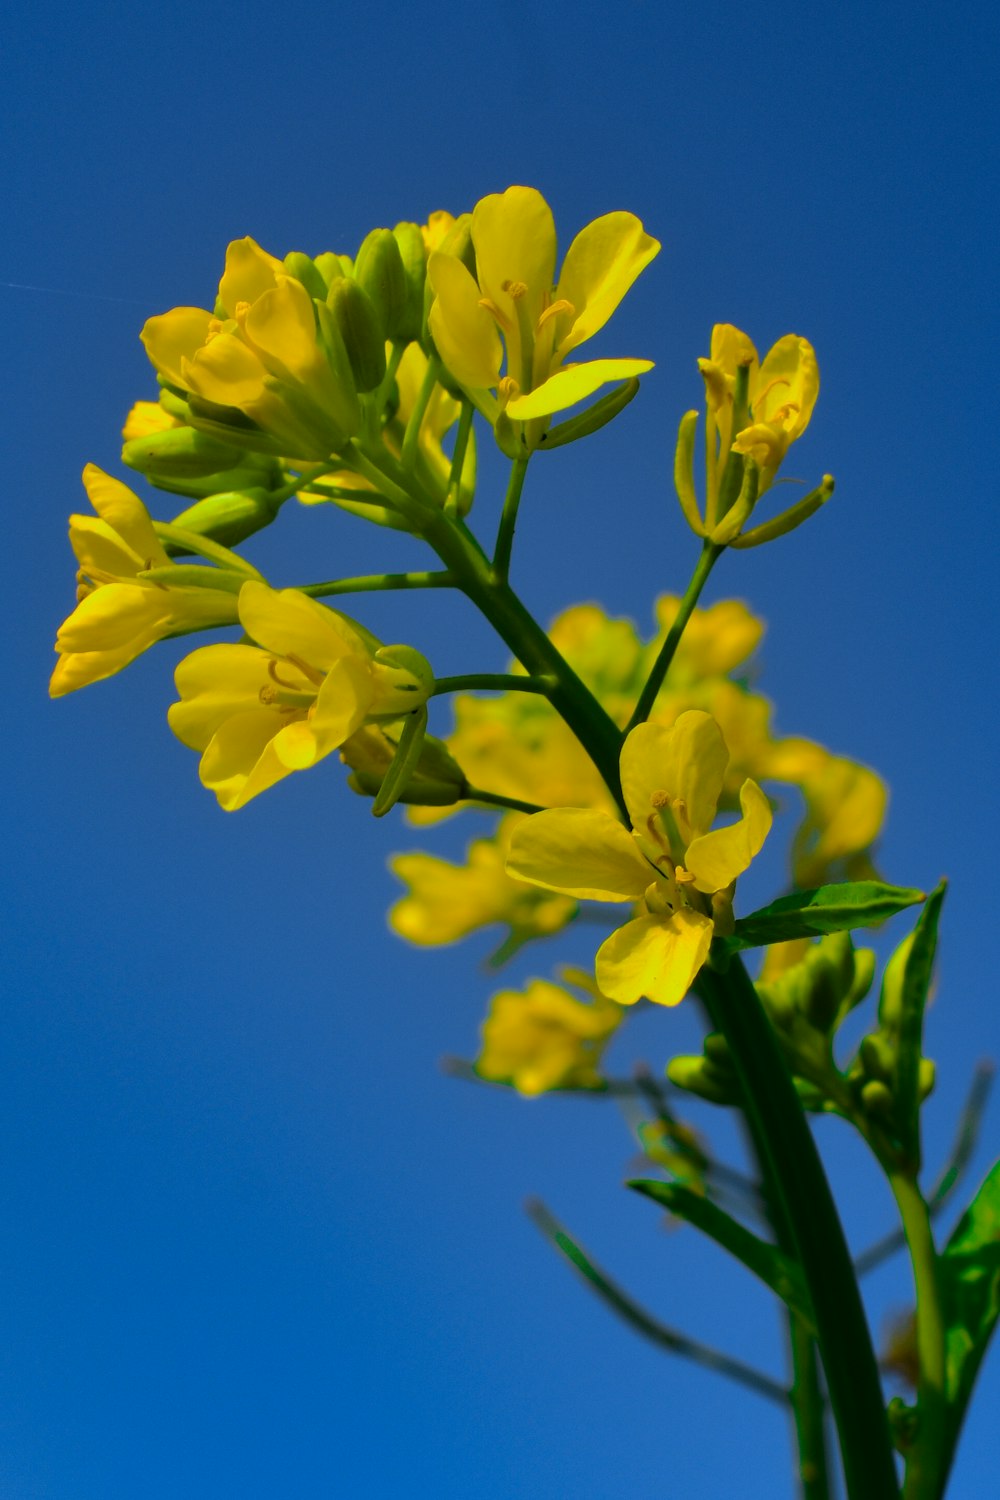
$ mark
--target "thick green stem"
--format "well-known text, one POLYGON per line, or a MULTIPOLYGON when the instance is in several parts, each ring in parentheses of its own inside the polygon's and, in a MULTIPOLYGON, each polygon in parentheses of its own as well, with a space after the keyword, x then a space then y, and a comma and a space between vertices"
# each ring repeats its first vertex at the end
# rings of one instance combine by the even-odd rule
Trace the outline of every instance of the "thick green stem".
POLYGON ((508 674, 470 673, 437 678, 432 695, 469 690, 533 693, 548 696, 557 680, 551 676, 536 676, 508 674))
POLYGON ((548 698, 580 740, 624 813, 618 764, 622 740, 621 731, 571 668, 535 619, 508 585, 496 580, 490 564, 465 526, 440 513, 425 519, 421 532, 455 579, 457 585, 479 609, 530 674, 555 678, 548 698))
POLYGON ((765 1158, 811 1297, 833 1413, 837 1424, 849 1500, 896 1500, 899 1490, 875 1354, 850 1255, 822 1163, 775 1038, 751 980, 737 956, 722 973, 706 966, 695 985, 716 1026, 726 1036, 743 1089, 745 1109, 765 1158))
POLYGON ((678 611, 640 695, 625 733, 647 719, 668 671, 685 628, 717 559, 725 549, 706 541, 687 589, 681 601, 678 611))
POLYGON ((799 1487, 802 1500, 830 1500, 831 1491, 825 1426, 826 1404, 820 1384, 816 1345, 812 1336, 793 1315, 788 1318, 788 1331, 793 1377, 790 1396, 795 1425, 798 1462, 799 1487))
POLYGON ((500 583, 506 583, 509 573, 511 555, 518 511, 529 460, 518 458, 513 461, 496 543, 493 566, 494 575, 500 583))
POLYGON ((936 1500, 943 1493, 953 1446, 948 1440, 948 1416, 945 1391, 945 1329, 938 1276, 938 1258, 932 1234, 930 1212, 913 1177, 890 1170, 889 1181, 900 1212, 912 1262, 916 1297, 916 1331, 920 1373, 917 1392, 918 1424, 914 1445, 907 1451, 905 1480, 903 1490, 904 1500, 936 1500))

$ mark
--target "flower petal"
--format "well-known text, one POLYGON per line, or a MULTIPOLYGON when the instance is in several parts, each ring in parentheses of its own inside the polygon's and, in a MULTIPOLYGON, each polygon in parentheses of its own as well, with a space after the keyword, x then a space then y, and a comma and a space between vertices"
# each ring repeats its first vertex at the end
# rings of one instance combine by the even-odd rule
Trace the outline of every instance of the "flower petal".
POLYGON ((529 318, 533 327, 542 311, 555 281, 556 233, 552 211, 543 196, 536 189, 513 185, 502 194, 487 195, 476 204, 471 220, 471 236, 476 253, 477 275, 482 292, 516 324, 513 301, 503 289, 507 282, 522 283, 527 289, 524 295, 529 318))
POLYGON ((585 399, 606 383, 626 380, 646 373, 653 368, 653 361, 638 359, 600 359, 570 366, 558 371, 529 393, 514 398, 507 405, 507 415, 516 420, 526 420, 549 415, 568 408, 585 399))
POLYGON ((235 810, 289 773, 276 754, 272 742, 275 733, 281 726, 281 718, 268 708, 262 707, 226 718, 209 743, 201 760, 199 772, 203 784, 215 792, 221 806, 227 811, 235 810))
POLYGON ((598 951, 596 959, 596 977, 600 990, 621 1004, 632 1004, 643 996, 658 1004, 673 1006, 683 999, 708 955, 713 929, 711 918, 682 907, 665 919, 662 915, 648 914, 635 919, 611 934, 598 951))
POLYGON ((125 583, 112 583, 98 588, 83 599, 59 629, 57 636, 57 649, 62 653, 114 650, 134 647, 133 655, 138 655, 169 629, 171 609, 166 591, 125 583))
POLYGON ((83 483, 93 507, 100 517, 133 551, 142 561, 143 567, 168 565, 170 559, 155 533, 148 511, 138 496, 125 484, 109 475, 94 464, 86 464, 82 475, 83 483))
POLYGON ((654 871, 640 853, 631 835, 607 813, 583 809, 551 809, 532 816, 514 830, 506 871, 521 880, 580 898, 613 901, 635 900, 642 896, 654 877, 654 871))
POLYGON ((234 318, 237 305, 241 302, 253 303, 265 292, 275 286, 277 274, 286 271, 283 263, 263 250, 249 235, 242 239, 231 242, 227 248, 225 269, 219 285, 219 298, 227 314, 234 318))
POLYGON ((647 722, 630 731, 622 750, 621 767, 623 790, 636 832, 643 833, 653 809, 653 794, 659 792, 668 794, 671 810, 683 842, 710 828, 716 812, 729 756, 720 728, 712 716, 699 710, 690 710, 680 715, 670 728, 647 722))
POLYGON ((819 391, 818 366, 813 346, 805 339, 792 333, 778 340, 766 356, 759 373, 759 393, 752 406, 754 421, 777 425, 787 434, 790 441, 800 436, 808 425, 819 391))
MULTIPOLYGON (((179 663, 175 672, 175 683, 182 701, 173 703, 168 710, 168 723, 174 733, 185 745, 203 751, 222 723, 235 715, 262 709, 260 690, 271 683, 268 674, 270 655, 254 646, 239 644, 214 644, 194 650, 179 663)), ((268 709, 275 719, 272 734, 281 726, 281 719, 268 709)))
POLYGON ((190 307, 179 307, 146 320, 140 338, 154 367, 174 385, 186 386, 182 367, 206 342, 213 315, 205 309, 190 307))
POLYGON ((451 373, 462 385, 475 389, 488 389, 497 386, 503 355, 502 344, 493 318, 479 303, 480 293, 477 284, 465 266, 457 257, 442 253, 436 253, 430 257, 427 274, 435 293, 429 316, 429 328, 440 356, 451 373))
POLYGON ((280 375, 287 374, 305 384, 322 384, 324 375, 329 379, 330 371, 318 344, 315 315, 309 292, 297 279, 282 275, 276 285, 262 294, 247 313, 245 327, 248 338, 267 360, 273 360, 277 366, 273 373, 280 375))
POLYGON ((250 409, 268 395, 265 380, 267 373, 258 356, 235 333, 221 332, 182 363, 182 384, 196 394, 219 405, 250 409))
POLYGON ((374 682, 367 658, 351 655, 346 655, 332 665, 318 694, 311 725, 316 743, 316 757, 320 758, 341 746, 363 723, 374 696, 374 682))
POLYGON ((772 813, 767 798, 756 782, 748 778, 740 789, 741 819, 734 824, 707 833, 691 841, 685 857, 685 866, 695 878, 695 887, 706 894, 723 889, 747 868, 764 843, 772 822, 772 813))
POLYGON ((239 591, 239 618, 248 634, 268 651, 281 656, 296 656, 325 674, 334 663, 347 653, 368 657, 361 639, 340 616, 296 589, 274 590, 262 582, 250 579, 239 591))
POLYGON ((565 334, 557 333, 557 349, 563 354, 576 347, 604 326, 638 276, 660 250, 660 243, 644 232, 641 221, 629 212, 613 212, 596 219, 582 229, 570 246, 562 266, 555 298, 569 300, 575 311, 575 318, 569 318, 565 334))

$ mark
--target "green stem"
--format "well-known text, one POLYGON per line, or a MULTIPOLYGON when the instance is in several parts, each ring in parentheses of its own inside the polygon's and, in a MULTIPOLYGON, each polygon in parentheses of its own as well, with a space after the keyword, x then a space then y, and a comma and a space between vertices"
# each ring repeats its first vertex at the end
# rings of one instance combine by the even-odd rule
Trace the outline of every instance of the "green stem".
POLYGON ((812 1336, 793 1315, 788 1317, 788 1331, 793 1377, 790 1395, 796 1433, 799 1484, 802 1500, 830 1500, 831 1491, 825 1425, 826 1403, 820 1385, 816 1345, 812 1336))
POLYGON ((948 1421, 945 1387, 946 1334, 938 1276, 938 1258, 933 1238, 929 1209, 913 1177, 890 1169, 888 1177, 901 1216, 912 1262, 916 1299, 916 1330, 920 1372, 917 1393, 918 1423, 916 1439, 906 1455, 906 1470, 903 1491, 904 1500, 937 1500, 943 1492, 952 1450, 947 1431, 948 1421))
POLYGON ((408 420, 403 439, 400 458, 401 466, 405 469, 411 469, 419 440, 420 431, 429 402, 438 378, 440 367, 437 358, 432 356, 429 360, 421 386, 413 409, 408 420))
POLYGON ((849 1500, 896 1500, 899 1492, 875 1353, 843 1231, 822 1163, 772 1030, 745 967, 737 956, 722 973, 706 966, 696 982, 696 990, 708 1008, 714 1024, 726 1036, 743 1088, 746 1112, 764 1156, 811 1296, 829 1392, 838 1431, 849 1500))
POLYGON ((462 800, 470 801, 509 810, 533 814, 544 810, 541 805, 505 796, 501 794, 488 792, 478 788, 467 786, 464 792, 462 800))
POLYGON ((474 409, 471 403, 465 399, 462 405, 455 442, 444 509, 450 515, 457 513, 458 501, 467 449, 472 427, 474 409))
POLYGON ((513 461, 499 527, 493 562, 493 573, 498 582, 505 584, 508 578, 516 521, 528 463, 528 458, 518 458, 513 461))
POLYGON ((471 673, 437 678, 432 695, 468 690, 533 693, 548 696, 555 684, 553 676, 538 676, 507 674, 471 673))
POLYGON ((647 719, 668 671, 685 628, 717 559, 725 549, 706 540, 693 574, 662 647, 644 685, 625 733, 647 719))
POLYGON ((456 582, 449 572, 407 572, 356 576, 319 582, 313 584, 297 586, 299 591, 313 597, 325 597, 343 594, 366 592, 453 587, 456 582))
POLYGON ((394 342, 387 362, 386 373, 374 394, 372 405, 376 417, 381 418, 387 400, 392 388, 394 380, 404 353, 407 346, 405 342, 394 342))
POLYGON ((786 1408, 789 1393, 778 1383, 762 1372, 683 1335, 654 1318, 608 1276, 570 1237, 541 1201, 532 1199, 526 1205, 528 1214, 545 1235, 563 1254, 610 1308, 638 1332, 669 1351, 735 1381, 786 1408))

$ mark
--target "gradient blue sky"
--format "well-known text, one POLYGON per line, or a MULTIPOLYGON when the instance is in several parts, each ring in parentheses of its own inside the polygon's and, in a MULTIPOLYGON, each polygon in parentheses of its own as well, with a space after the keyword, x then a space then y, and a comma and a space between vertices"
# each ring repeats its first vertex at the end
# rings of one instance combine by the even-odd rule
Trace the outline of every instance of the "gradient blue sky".
MULTIPOLYGON (((549 1099, 533 1104, 442 1078, 439 1055, 470 1052, 492 982, 478 965, 489 943, 418 955, 385 934, 386 854, 414 842, 399 820, 376 826, 333 766, 295 779, 233 818, 221 815, 163 722, 180 645, 164 647, 121 677, 52 706, 45 698, 52 633, 73 599, 64 517, 82 504, 82 463, 117 468, 121 418, 154 384, 136 335, 148 313, 211 299, 228 239, 250 232, 272 251, 351 249, 368 229, 527 181, 551 198, 563 238, 612 207, 638 212, 665 247, 607 333, 605 351, 657 359, 640 398, 610 431, 532 472, 514 578, 542 617, 591 596, 649 625, 652 596, 684 585, 694 552, 667 485, 678 414, 699 400, 695 361, 715 320, 735 320, 763 347, 793 329, 818 347, 824 390, 796 471, 837 474, 835 501, 795 537, 720 565, 708 597, 743 596, 770 622, 761 676, 784 732, 807 733, 880 768, 894 791, 880 862, 889 878, 919 886, 952 875, 929 1043, 942 1075, 928 1112, 931 1166, 943 1156, 974 1060, 997 1047, 995 983, 981 950, 995 927, 994 338, 984 325, 995 304, 996 44, 994 9, 867 5, 509 4, 480 13, 467 6, 191 5, 153 9, 114 4, 22 8, 9 25, 2 70, 7 133, 0 282, 6 333, 7 617, 8 954, 0 1112, 5 1220, 0 1252, 0 1493, 8 1500, 411 1496, 599 1500, 625 1494, 768 1499, 787 1493, 787 1439, 772 1409, 646 1347, 587 1297, 522 1216, 523 1196, 536 1192, 661 1316, 777 1370, 781 1345, 767 1296, 687 1231, 664 1234, 654 1210, 620 1188, 633 1147, 610 1102, 549 1099)), ((252 554, 282 581, 422 563, 414 545, 334 514, 295 514, 252 554)), ((414 639, 442 673, 502 668, 505 654, 457 601, 377 600, 361 615, 382 637, 414 639)), ((843 1130, 819 1130, 858 1245, 890 1222, 888 1196, 843 1130)), ((990 1492, 1000 1369, 993 1358, 954 1475, 955 1500, 990 1492)), ((682 1012, 637 1023, 616 1060, 693 1048, 697 1018, 682 1012)), ((908 1295, 903 1267, 893 1264, 869 1284, 877 1324, 908 1295)), ((486 464, 480 517, 494 525, 496 465, 486 464)), ((442 829, 438 847, 456 850, 476 826, 442 829)), ((551 955, 537 949, 512 974, 546 972, 551 955)))

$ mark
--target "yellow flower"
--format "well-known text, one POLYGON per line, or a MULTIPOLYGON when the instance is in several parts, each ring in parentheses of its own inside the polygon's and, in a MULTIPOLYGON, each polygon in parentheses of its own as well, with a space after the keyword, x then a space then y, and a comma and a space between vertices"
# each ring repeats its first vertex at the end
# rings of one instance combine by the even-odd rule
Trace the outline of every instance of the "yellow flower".
POLYGON ((243 585, 239 597, 239 620, 256 645, 224 644, 200 648, 179 663, 175 679, 181 701, 170 706, 169 725, 182 742, 201 752, 200 777, 226 810, 236 810, 293 771, 309 768, 337 748, 366 721, 393 721, 424 704, 433 682, 429 674, 392 664, 393 648, 382 648, 364 629, 294 589, 276 591, 252 579, 243 585))
POLYGON ((219 316, 200 308, 180 307, 146 321, 141 337, 152 364, 169 383, 217 406, 238 409, 274 438, 288 458, 322 459, 339 450, 360 425, 360 411, 346 350, 325 305, 315 302, 302 282, 286 273, 284 265, 248 237, 230 243, 218 296, 219 316))
POLYGON ((599 1070, 600 1057, 622 1018, 622 1012, 581 975, 564 970, 564 978, 573 978, 593 993, 592 1003, 584 1003, 563 987, 541 979, 529 980, 523 991, 506 990, 494 996, 481 1030, 482 1048, 475 1065, 481 1078, 509 1083, 522 1095, 534 1096, 559 1087, 600 1088, 603 1082, 599 1070))
POLYGON ((494 836, 473 841, 467 852, 467 863, 461 866, 424 853, 399 854, 390 861, 392 870, 410 890, 389 912, 390 925, 399 935, 420 946, 449 945, 480 928, 499 923, 509 927, 511 939, 519 943, 535 937, 548 936, 562 929, 575 913, 577 905, 572 899, 527 888, 504 872, 510 836, 521 815, 513 814, 501 819, 494 836))
POLYGON ((429 328, 446 367, 478 406, 495 417, 498 406, 489 393, 496 390, 508 417, 520 421, 548 417, 583 400, 608 382, 632 378, 653 368, 649 360, 602 359, 580 364, 566 363, 573 350, 603 327, 639 274, 661 248, 631 213, 615 212, 594 220, 578 234, 568 250, 555 286, 556 236, 551 209, 538 191, 518 185, 479 200, 470 219, 477 274, 475 278, 459 257, 440 252, 430 254, 427 273, 436 297, 429 315, 429 328), (500 377, 506 345, 506 375, 500 377))
POLYGON ((872 878, 876 873, 868 851, 882 828, 889 796, 883 780, 871 769, 848 758, 836 755, 807 739, 791 738, 777 742, 771 750, 765 774, 801 787, 806 807, 805 817, 793 840, 792 857, 794 880, 800 886, 807 889, 834 878, 859 879, 872 878))
MULTIPOLYGON (((71 515, 69 539, 79 564, 77 607, 59 629, 55 646, 60 655, 50 682, 50 695, 57 697, 117 673, 158 640, 176 634, 237 621, 237 593, 243 577, 217 569, 204 569, 206 584, 218 582, 218 587, 191 586, 143 579, 136 575, 150 569, 170 569, 176 566, 166 552, 142 501, 125 485, 90 463, 83 471, 83 483, 97 516, 71 515)), ((192 571, 187 567, 178 576, 190 580, 192 571)))
POLYGON ((707 957, 716 921, 723 927, 731 920, 732 885, 760 849, 772 823, 767 799, 754 781, 746 779, 740 790, 741 819, 732 825, 711 831, 730 758, 720 730, 711 716, 694 709, 681 715, 671 729, 646 722, 628 735, 621 756, 622 785, 633 829, 631 834, 605 812, 582 809, 556 809, 535 814, 514 832, 507 869, 517 878, 579 898, 618 902, 644 900, 647 910, 611 935, 597 953, 596 974, 600 990, 619 1003, 633 1003, 644 996, 659 1004, 674 1005, 683 998, 707 957))

